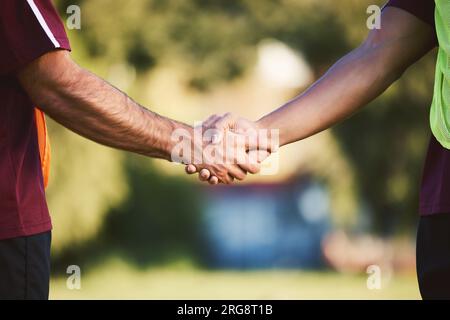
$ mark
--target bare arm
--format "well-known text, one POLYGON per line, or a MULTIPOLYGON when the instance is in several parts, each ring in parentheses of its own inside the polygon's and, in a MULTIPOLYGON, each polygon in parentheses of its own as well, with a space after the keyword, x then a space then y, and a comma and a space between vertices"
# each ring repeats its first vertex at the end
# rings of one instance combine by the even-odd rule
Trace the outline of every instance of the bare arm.
POLYGON ((433 31, 431 27, 414 16, 403 10, 389 7, 384 10, 382 16, 382 29, 371 31, 364 43, 341 59, 320 79, 302 94, 275 111, 259 120, 258 125, 264 128, 280 129, 280 146, 306 138, 327 128, 348 117, 377 97, 402 75, 404 71, 434 47, 433 31))
POLYGON ((75 132, 87 138, 108 146, 149 156, 169 160, 173 143, 170 138, 174 129, 180 127, 191 130, 188 126, 160 116, 146 109, 139 105, 126 95, 106 82, 75 64, 70 57, 69 52, 60 50, 48 53, 30 64, 18 73, 18 77, 22 85, 32 99, 42 110, 56 121, 75 132))

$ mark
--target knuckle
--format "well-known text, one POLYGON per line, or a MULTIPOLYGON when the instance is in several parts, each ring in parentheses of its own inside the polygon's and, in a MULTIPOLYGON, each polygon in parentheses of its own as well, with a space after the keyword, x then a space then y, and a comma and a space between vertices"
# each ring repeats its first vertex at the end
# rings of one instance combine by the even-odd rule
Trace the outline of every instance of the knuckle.
POLYGON ((209 176, 210 172, 209 174, 209 170, 205 169, 202 169, 200 173, 202 177, 206 177, 205 178, 209 176))
POLYGON ((241 181, 245 179, 246 178, 246 174, 244 173, 239 173, 236 177, 237 179, 241 181))
POLYGON ((251 173, 254 174, 255 174, 259 173, 261 168, 260 169, 260 165, 253 164, 249 166, 251 167, 249 168, 251 173))

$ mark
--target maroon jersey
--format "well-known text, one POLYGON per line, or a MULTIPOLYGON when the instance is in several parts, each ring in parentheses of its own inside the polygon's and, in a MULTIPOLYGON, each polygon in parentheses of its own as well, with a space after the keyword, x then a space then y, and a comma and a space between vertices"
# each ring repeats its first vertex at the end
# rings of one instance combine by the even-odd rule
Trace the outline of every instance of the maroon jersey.
POLYGON ((21 87, 15 76, 18 70, 49 51, 60 49, 71 49, 62 23, 55 9, 50 0, 0 0, 0 7, 0 239, 36 234, 47 231, 51 229, 51 223, 46 202, 34 114, 34 105, 28 96, 21 87))

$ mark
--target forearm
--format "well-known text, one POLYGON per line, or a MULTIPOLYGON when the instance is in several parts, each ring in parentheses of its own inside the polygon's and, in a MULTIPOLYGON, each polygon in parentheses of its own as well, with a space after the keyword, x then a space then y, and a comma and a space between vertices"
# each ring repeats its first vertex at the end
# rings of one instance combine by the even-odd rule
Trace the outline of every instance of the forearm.
POLYGON ((382 93, 401 74, 402 70, 387 67, 385 62, 389 59, 384 48, 375 49, 363 46, 348 54, 340 60, 320 79, 302 94, 275 111, 259 120, 260 126, 266 128, 279 129, 280 137, 280 146, 306 138, 327 128, 348 117, 382 93))
POLYGON ((64 61, 69 65, 59 66, 63 70, 67 70, 58 75, 57 86, 51 80, 47 83, 37 79, 28 79, 21 82, 35 103, 47 114, 56 121, 75 132, 89 139, 104 145, 149 156, 170 160, 170 152, 175 142, 171 140, 171 135, 174 129, 179 128, 192 129, 188 126, 158 115, 139 105, 122 92, 96 76, 68 61, 64 61))

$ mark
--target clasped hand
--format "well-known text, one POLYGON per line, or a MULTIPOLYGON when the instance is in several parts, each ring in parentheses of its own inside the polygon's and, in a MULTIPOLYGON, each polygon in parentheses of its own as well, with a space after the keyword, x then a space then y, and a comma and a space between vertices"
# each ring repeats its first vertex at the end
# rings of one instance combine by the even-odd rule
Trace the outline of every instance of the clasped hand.
POLYGON ((186 165, 186 173, 191 174, 198 173, 199 179, 213 185, 220 183, 229 184, 236 180, 245 180, 247 173, 255 174, 259 172, 261 167, 261 162, 278 149, 278 140, 273 137, 271 132, 259 126, 258 123, 228 113, 224 115, 212 115, 207 120, 202 123, 203 140, 206 145, 202 153, 202 161, 191 163, 186 165))

